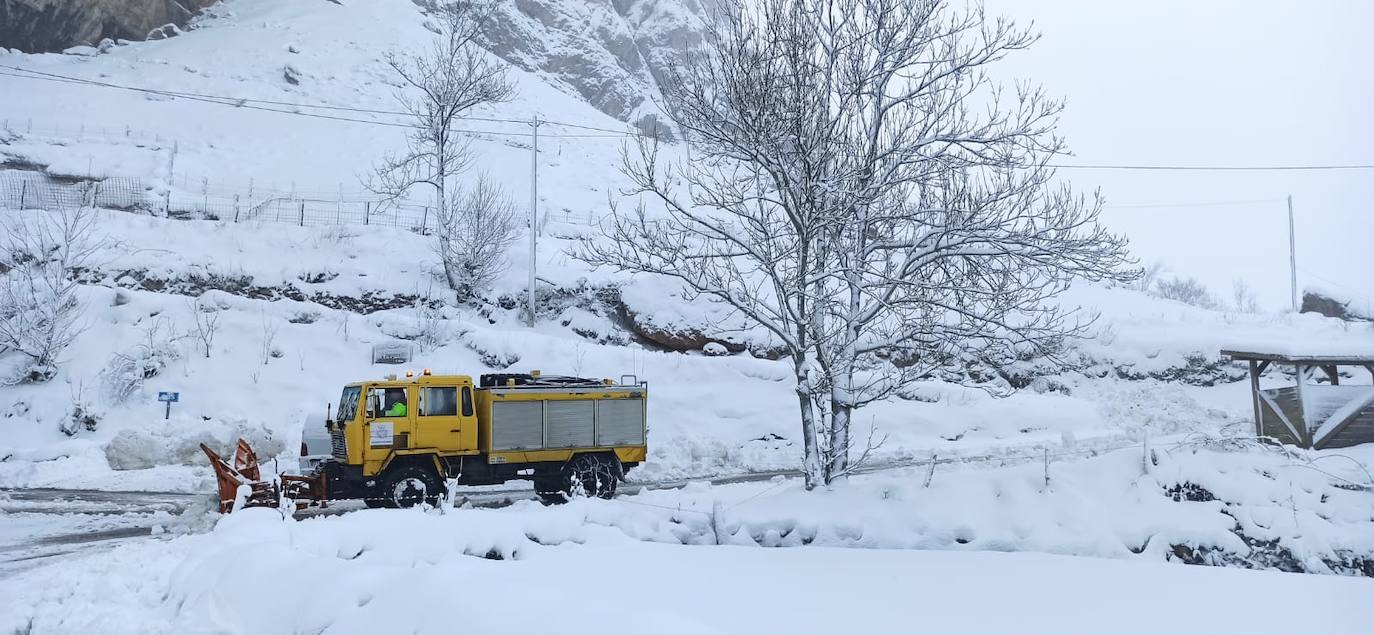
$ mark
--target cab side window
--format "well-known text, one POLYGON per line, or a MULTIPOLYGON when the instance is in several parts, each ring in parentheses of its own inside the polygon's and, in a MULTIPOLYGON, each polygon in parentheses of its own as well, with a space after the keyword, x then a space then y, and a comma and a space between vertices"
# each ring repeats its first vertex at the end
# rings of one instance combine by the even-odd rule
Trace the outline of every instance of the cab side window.
POLYGON ((471 387, 464 387, 462 390, 462 415, 466 417, 473 416, 474 412, 472 389, 471 387))
POLYGON ((457 416, 458 388, 450 387, 423 387, 421 391, 420 410, 419 414, 423 417, 432 416, 457 416))

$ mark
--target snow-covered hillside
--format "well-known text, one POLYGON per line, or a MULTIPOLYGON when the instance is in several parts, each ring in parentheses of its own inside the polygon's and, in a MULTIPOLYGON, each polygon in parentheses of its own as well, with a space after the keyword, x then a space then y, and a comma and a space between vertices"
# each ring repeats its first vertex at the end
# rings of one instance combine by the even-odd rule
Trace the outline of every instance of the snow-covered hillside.
MULTIPOLYGON (((822 569, 847 575, 872 630, 892 630, 913 596, 935 598, 921 626, 958 631, 973 611, 979 631, 1018 626, 955 600, 990 592, 1083 608, 1044 631, 1102 630, 1101 621, 1146 604, 1217 592, 1222 606, 1280 588, 1328 622, 1301 622, 1323 632, 1357 632, 1355 615, 1328 610, 1371 588, 1367 579, 1301 583, 1269 573, 1211 572, 1170 575, 1153 563, 1170 561, 1374 576, 1374 488, 1369 447, 1342 452, 1283 451, 1253 443, 1253 411, 1244 369, 1219 358, 1229 344, 1370 351, 1374 326, 1307 314, 1209 311, 1124 288, 1078 285, 1058 300, 1097 320, 1055 360, 961 360, 903 394, 858 410, 856 434, 883 439, 865 473, 824 492, 804 492, 796 479, 651 491, 548 509, 525 501, 500 510, 369 511, 295 522, 261 509, 217 523, 204 507, 158 523, 159 538, 22 574, 4 588, 4 629, 186 632, 205 614, 236 620, 226 630, 358 631, 405 607, 453 596, 494 607, 516 595, 500 584, 444 586, 451 579, 542 580, 519 594, 558 593, 563 575, 634 598, 632 621, 690 632, 815 631, 832 618, 799 611, 769 622, 750 611, 796 599, 822 569), (851 555, 821 546, 1041 552, 1151 562, 1127 564, 1026 555, 1002 565, 979 554, 851 555), (293 597, 258 613, 270 579, 343 585, 300 606, 293 597), (683 598, 705 589, 730 608, 695 618, 640 596, 683 598), (685 573, 685 578, 627 590, 612 560, 685 573), (729 548, 697 560, 689 545, 817 546, 798 558, 729 548), (399 545, 378 538, 399 523, 414 529, 414 543, 399 545), (1018 568, 1017 585, 994 573, 998 567, 1018 568), (413 575, 396 593, 379 592, 391 580, 413 575)), ((539 145, 538 322, 526 327, 520 306, 529 272, 527 242, 515 241, 506 270, 478 302, 458 304, 443 283, 429 237, 400 226, 344 222, 343 205, 365 199, 361 183, 381 155, 404 144, 394 115, 308 108, 312 103, 374 111, 396 109, 382 52, 422 46, 432 34, 411 0, 357 2, 226 0, 174 39, 46 55, 0 54, 0 66, 162 90, 263 100, 232 105, 0 74, 0 187, 34 175, 141 179, 148 200, 259 200, 287 193, 340 202, 335 221, 218 214, 101 210, 95 227, 103 243, 81 275, 82 333, 50 382, 0 387, 0 486, 211 492, 215 482, 197 444, 225 447, 242 436, 285 469, 295 461, 302 432, 347 382, 415 368, 465 374, 528 370, 648 381, 649 459, 627 476, 633 484, 794 469, 802 459, 790 363, 768 358, 773 341, 717 306, 687 297, 668 281, 589 268, 567 253, 622 197, 620 122, 537 62, 512 69, 516 99, 481 111, 471 125, 475 164, 525 204, 531 174, 530 117, 603 129, 543 125, 539 145), (112 385, 110 371, 119 354, 158 351, 158 372, 134 385, 112 385), (374 346, 413 346, 414 361, 401 367, 372 364, 374 346), (157 392, 181 392, 167 420, 157 392), (726 344, 733 353, 706 354, 702 341, 726 344), (195 333, 214 318, 213 342, 195 333)), ((1108 630, 1200 630, 1214 614, 1184 603, 1108 630)), ((652 32, 634 38, 674 36, 644 3, 614 4, 652 32)), ((1215 626, 1285 632, 1295 626, 1245 613, 1215 626)), ((44 213, 10 204, 0 222, 44 213)), ((446 630, 419 613, 414 630, 446 630)), ((1273 369, 1262 386, 1289 381, 1273 369)), ((0 373, 22 360, 0 355, 0 373)))

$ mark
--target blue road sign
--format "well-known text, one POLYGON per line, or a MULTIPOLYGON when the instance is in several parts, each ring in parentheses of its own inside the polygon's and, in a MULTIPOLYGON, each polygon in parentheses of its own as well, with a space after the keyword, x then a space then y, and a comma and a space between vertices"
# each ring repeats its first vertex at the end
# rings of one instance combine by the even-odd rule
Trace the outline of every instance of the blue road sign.
POLYGON ((179 392, 158 392, 158 400, 164 402, 171 403, 179 401, 179 392))

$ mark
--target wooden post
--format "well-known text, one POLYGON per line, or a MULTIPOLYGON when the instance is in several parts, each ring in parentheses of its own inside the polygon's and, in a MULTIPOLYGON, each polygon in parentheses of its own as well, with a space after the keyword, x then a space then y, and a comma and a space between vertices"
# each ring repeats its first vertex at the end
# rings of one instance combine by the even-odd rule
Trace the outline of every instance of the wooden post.
POLYGON ((25 205, 27 188, 27 180, 22 180, 21 184, 20 209, 25 209, 25 205))
POLYGON ((304 222, 305 204, 305 200, 301 200, 299 207, 299 226, 303 226, 304 222))
POLYGON ((370 214, 370 201, 365 201, 365 208, 364 212, 363 223, 365 226, 369 224, 370 214))
POLYGON ((239 195, 235 194, 233 199, 234 215, 234 221, 232 222, 238 223, 239 221, 240 212, 239 195))
POLYGON ((1308 403, 1305 397, 1304 383, 1306 383, 1307 367, 1300 363, 1295 365, 1296 394, 1298 401, 1298 417, 1299 421, 1295 421, 1296 426, 1299 437, 1297 440, 1300 447, 1311 447, 1308 438, 1307 407, 1308 403))
POLYGON ((420 231, 421 235, 424 235, 424 231, 427 224, 427 219, 429 208, 428 206, 425 206, 423 211, 422 218, 422 222, 420 227, 420 231))

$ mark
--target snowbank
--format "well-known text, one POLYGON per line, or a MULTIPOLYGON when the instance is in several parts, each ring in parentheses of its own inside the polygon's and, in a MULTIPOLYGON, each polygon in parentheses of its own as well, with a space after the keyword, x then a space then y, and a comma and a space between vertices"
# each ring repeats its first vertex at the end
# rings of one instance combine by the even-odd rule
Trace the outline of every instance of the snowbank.
POLYGON ((1317 472, 1283 468, 1284 459, 1265 453, 1169 452, 1151 474, 1143 474, 1139 456, 1111 455, 1073 466, 1057 466, 1046 489, 1037 468, 939 473, 928 490, 910 475, 859 478, 830 492, 802 493, 792 481, 711 488, 699 486, 608 501, 584 500, 549 508, 525 501, 501 510, 370 510, 300 521, 285 519, 274 509, 252 509, 224 517, 210 533, 134 543, 0 581, 0 627, 48 632, 453 632, 605 632, 607 615, 656 633, 900 632, 917 622, 938 632, 999 633, 1136 632, 1360 633, 1374 614, 1365 599, 1374 589, 1369 578, 1310 576, 1161 564, 1177 545, 1215 545, 1234 551, 1247 548, 1231 530, 1236 524, 1263 540, 1272 533, 1300 559, 1319 561, 1324 550, 1374 547, 1369 529, 1374 493, 1336 489, 1317 472), (1281 611, 1250 610, 1254 597, 1278 594, 1298 609, 1281 611), (1181 479, 1213 488, 1219 500, 1203 500, 1199 489, 1168 490, 1181 479), (1109 556, 1115 560, 1001 552, 1024 549, 1109 556), (807 548, 760 550, 758 544, 807 548))

